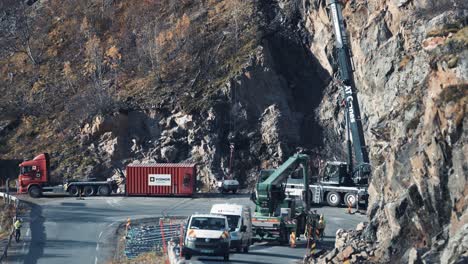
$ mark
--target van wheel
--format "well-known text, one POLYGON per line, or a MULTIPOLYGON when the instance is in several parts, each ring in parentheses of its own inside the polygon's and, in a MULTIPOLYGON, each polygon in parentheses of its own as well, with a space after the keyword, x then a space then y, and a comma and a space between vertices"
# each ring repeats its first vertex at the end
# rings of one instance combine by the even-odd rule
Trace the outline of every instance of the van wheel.
POLYGON ((191 259, 191 255, 187 254, 184 255, 185 259, 186 260, 190 260, 191 259))
POLYGON ((70 196, 78 196, 80 192, 79 188, 78 187, 73 185, 74 186, 70 186, 68 192, 70 196))
POLYGON ((231 191, 233 192, 231 193, 236 194, 237 190, 236 191, 235 189, 231 191))
POLYGON ((229 253, 225 255, 224 254, 223 260, 225 261, 229 261, 229 253))
POLYGON ((236 252, 239 253, 241 252, 242 248, 240 246, 236 248, 236 252))
POLYGON ((93 187, 91 186, 85 186, 84 189, 84 195, 87 196, 93 196, 95 193, 95 191, 93 187))
POLYGON ((34 186, 36 185, 32 186, 31 186, 28 191, 29 195, 34 198, 37 198, 42 196, 42 192, 39 186, 34 186))

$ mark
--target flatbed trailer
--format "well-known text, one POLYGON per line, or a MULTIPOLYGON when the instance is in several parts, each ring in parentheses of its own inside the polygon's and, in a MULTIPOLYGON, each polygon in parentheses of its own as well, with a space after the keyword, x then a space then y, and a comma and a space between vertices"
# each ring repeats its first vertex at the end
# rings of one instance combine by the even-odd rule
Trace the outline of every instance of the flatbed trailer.
MULTIPOLYGON (((325 203, 329 205, 334 207, 342 205, 354 207, 360 203, 366 203, 368 198, 367 186, 348 186, 330 185, 319 183, 314 183, 309 185, 309 189, 311 192, 311 202, 315 204, 320 204, 325 203)), ((289 178, 287 183, 285 191, 292 197, 298 198, 302 199, 303 187, 304 186, 302 180, 298 179, 293 179, 289 178)))

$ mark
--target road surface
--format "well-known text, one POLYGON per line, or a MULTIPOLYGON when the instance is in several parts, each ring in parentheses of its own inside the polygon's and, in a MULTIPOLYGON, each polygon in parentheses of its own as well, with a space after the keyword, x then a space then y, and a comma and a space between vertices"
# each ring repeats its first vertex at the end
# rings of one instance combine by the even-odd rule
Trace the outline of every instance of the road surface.
MULTIPOLYGON (((178 216, 188 216, 193 213, 208 213, 212 204, 225 202, 243 204, 254 206, 246 195, 226 195, 225 197, 197 198, 169 198, 129 197, 92 197, 79 200, 75 198, 65 197, 42 198, 32 200, 32 209, 29 215, 23 216, 25 223, 23 230, 23 240, 12 246, 7 263, 48 264, 57 264, 108 263, 114 253, 115 232, 119 224, 128 218, 135 219, 159 217, 163 215, 178 216)), ((252 246, 249 253, 232 253, 230 263, 275 264, 297 263, 306 254, 305 241, 301 240, 296 248, 291 248, 271 243, 257 243, 252 246)), ((359 222, 366 221, 365 216, 359 215, 350 215, 345 213, 345 208, 335 208, 324 207, 316 209, 319 213, 323 213, 327 220, 326 238, 318 247, 334 247, 334 234, 338 228, 350 229, 355 227, 359 222)), ((214 257, 193 257, 188 263, 223 263, 222 259, 214 257)))

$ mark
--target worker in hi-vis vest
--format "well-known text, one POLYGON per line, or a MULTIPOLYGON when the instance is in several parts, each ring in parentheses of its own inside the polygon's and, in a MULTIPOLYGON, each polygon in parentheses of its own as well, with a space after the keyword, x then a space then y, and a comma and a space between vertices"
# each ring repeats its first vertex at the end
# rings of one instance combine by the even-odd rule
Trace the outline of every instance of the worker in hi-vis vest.
POLYGON ((22 220, 23 219, 19 218, 14 222, 15 234, 15 238, 16 242, 19 242, 21 234, 20 230, 22 226, 22 220))

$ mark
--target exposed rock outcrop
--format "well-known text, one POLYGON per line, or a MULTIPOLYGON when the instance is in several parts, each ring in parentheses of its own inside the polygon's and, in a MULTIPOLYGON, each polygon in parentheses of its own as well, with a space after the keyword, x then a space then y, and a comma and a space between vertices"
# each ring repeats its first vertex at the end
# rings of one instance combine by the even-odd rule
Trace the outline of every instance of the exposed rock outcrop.
MULTIPOLYGON (((347 1, 344 13, 354 55, 355 75, 366 138, 370 151, 373 170, 368 213, 370 220, 366 237, 378 243, 375 262, 405 263, 417 257, 429 263, 443 261, 453 262, 467 252, 461 244, 444 252, 452 252, 451 257, 439 255, 449 240, 457 240, 464 231, 463 224, 468 221, 467 200, 467 122, 466 115, 468 98, 467 37, 467 4, 463 1, 347 1)), ((306 18, 306 27, 311 35, 311 49, 327 70, 336 69, 334 62, 332 29, 326 11, 325 1, 306 1, 309 5, 306 18)), ((332 99, 322 101, 319 112, 321 123, 331 131, 338 131, 341 125, 341 114, 336 105, 339 96, 331 86, 324 96, 332 99)), ((334 147, 339 147, 341 141, 326 133, 330 141, 337 142, 334 147)))

